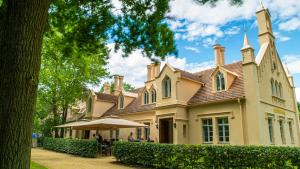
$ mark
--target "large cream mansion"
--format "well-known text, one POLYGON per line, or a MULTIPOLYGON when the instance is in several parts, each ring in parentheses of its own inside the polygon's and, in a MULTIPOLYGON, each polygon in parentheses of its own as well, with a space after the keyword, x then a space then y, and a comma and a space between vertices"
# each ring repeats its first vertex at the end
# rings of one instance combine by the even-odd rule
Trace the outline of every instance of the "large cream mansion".
POLYGON ((68 114, 69 120, 88 119, 97 119, 109 116, 113 116, 146 124, 150 127, 133 129, 122 129, 110 131, 82 131, 67 130, 66 137, 79 137, 92 138, 92 135, 98 132, 105 138, 116 138, 126 140, 130 132, 134 133, 134 138, 163 143, 186 144, 221 144, 244 145, 283 145, 296 146, 300 145, 299 117, 297 107, 293 79, 287 68, 282 63, 276 49, 270 16, 268 9, 263 8, 256 12, 258 27, 260 48, 256 57, 253 49, 249 43, 246 33, 241 51, 241 61, 230 64, 225 64, 225 48, 220 45, 214 45, 215 68, 193 73, 178 69, 166 63, 160 70, 160 63, 147 65, 147 78, 144 86, 129 92, 123 90, 123 76, 115 75, 114 80, 114 90, 111 94, 109 83, 104 83, 104 93, 99 93, 91 91, 86 102, 86 111, 79 112, 75 118, 73 113, 68 114))

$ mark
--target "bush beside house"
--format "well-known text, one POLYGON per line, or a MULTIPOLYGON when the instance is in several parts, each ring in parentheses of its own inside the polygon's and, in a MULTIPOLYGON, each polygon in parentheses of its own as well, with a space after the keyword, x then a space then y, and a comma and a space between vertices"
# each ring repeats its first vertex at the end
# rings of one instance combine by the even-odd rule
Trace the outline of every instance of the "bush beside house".
POLYGON ((97 156, 98 151, 97 150, 97 142, 94 140, 84 140, 74 139, 54 138, 44 138, 43 141, 43 146, 45 149, 52 150, 54 151, 67 153, 80 156, 93 158, 97 156))
POLYGON ((125 164, 159 168, 181 168, 188 169, 217 168, 270 168, 292 168, 296 167, 300 168, 300 148, 286 147, 272 147, 250 146, 223 146, 189 145, 156 144, 152 143, 142 143, 116 142, 113 150, 113 154, 117 159, 119 161, 125 164))

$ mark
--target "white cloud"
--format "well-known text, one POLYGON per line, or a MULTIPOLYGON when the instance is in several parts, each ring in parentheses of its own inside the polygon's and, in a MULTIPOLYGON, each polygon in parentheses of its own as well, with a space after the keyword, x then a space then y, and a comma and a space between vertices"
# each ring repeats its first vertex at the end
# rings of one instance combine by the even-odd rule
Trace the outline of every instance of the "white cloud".
POLYGON ((295 88, 296 98, 296 100, 300 102, 300 88, 295 88))
POLYGON ((177 58, 173 56, 171 56, 167 58, 166 62, 162 62, 163 64, 161 65, 164 65, 167 61, 167 63, 176 68, 187 71, 192 73, 199 72, 199 71, 211 68, 214 66, 214 62, 212 61, 198 62, 194 62, 188 63, 186 59, 187 58, 177 58))
POLYGON ((241 27, 237 26, 234 26, 224 31, 225 34, 230 35, 234 35, 240 33, 241 27))
POLYGON ((280 32, 274 32, 274 36, 281 42, 289 41, 291 38, 287 36, 282 35, 280 32))
MULTIPOLYGON (((214 7, 208 4, 204 5, 197 4, 194 0, 176 0, 171 2, 171 10, 169 14, 171 17, 176 19, 171 27, 177 33, 176 38, 191 41, 202 41, 206 38, 212 38, 210 40, 223 37, 225 35, 233 35, 239 33, 240 28, 226 28, 234 21, 240 21, 252 19, 255 17, 255 12, 261 7, 258 0, 245 0, 243 4, 239 6, 232 6, 228 0, 218 1, 214 7)), ((300 29, 300 5, 299 0, 265 0, 264 6, 270 9, 272 16, 273 23, 275 28, 279 26, 280 30, 284 30, 287 31, 300 29)), ((289 40, 289 37, 283 36, 279 40, 284 41, 289 40)), ((258 25, 254 21, 249 28, 252 29, 258 25)), ((204 44, 204 46, 208 44, 204 44)))
MULTIPOLYGON (((124 81, 133 85, 136 87, 140 87, 143 86, 147 76, 147 65, 151 63, 150 59, 149 59, 143 56, 140 50, 135 51, 130 55, 127 57, 122 57, 122 53, 120 52, 114 52, 113 49, 110 53, 110 58, 109 58, 107 67, 109 72, 113 75, 116 74, 123 75, 124 77, 124 81)), ((205 69, 210 68, 214 66, 214 62, 204 62, 200 63, 196 62, 188 63, 186 59, 187 58, 177 58, 173 56, 169 56, 161 65, 163 68, 163 65, 167 62, 174 67, 191 72, 196 72, 205 69)), ((113 44, 108 44, 109 48, 111 49, 113 48, 113 44)), ((108 81, 112 81, 113 80, 106 79, 102 82, 108 81)))
POLYGON ((185 46, 184 48, 187 50, 189 50, 195 53, 200 53, 200 50, 197 48, 190 46, 185 46))
POLYGON ((297 30, 299 29, 300 31, 300 17, 298 18, 293 18, 289 20, 288 20, 285 22, 280 23, 279 25, 279 29, 281 30, 290 31, 297 30))
POLYGON ((286 62, 287 66, 289 70, 292 74, 299 74, 300 72, 300 55, 286 55, 285 57, 284 55, 283 61, 286 62))
MULTIPOLYGON (((142 86, 145 80, 146 74, 147 73, 146 69, 147 69, 146 65, 151 63, 150 59, 147 59, 149 58, 143 56, 140 50, 135 51, 127 57, 122 57, 122 53, 120 51, 116 52, 112 50, 110 53, 110 58, 109 58, 107 67, 109 72, 113 75, 115 74, 119 74, 124 76, 124 81, 129 83, 132 84, 137 87, 142 86)), ((109 48, 111 49, 113 48, 113 44, 108 44, 109 48)))

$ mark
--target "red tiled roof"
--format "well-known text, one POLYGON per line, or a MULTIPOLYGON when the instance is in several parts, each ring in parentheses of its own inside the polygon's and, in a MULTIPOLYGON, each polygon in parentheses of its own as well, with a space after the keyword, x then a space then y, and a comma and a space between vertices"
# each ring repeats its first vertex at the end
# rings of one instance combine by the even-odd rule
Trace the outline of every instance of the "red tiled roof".
POLYGON ((195 74, 201 77, 201 81, 205 83, 203 87, 199 89, 197 93, 189 100, 188 105, 194 105, 207 103, 212 102, 224 101, 229 100, 240 98, 244 98, 245 97, 244 93, 243 76, 242 62, 236 62, 236 63, 225 65, 224 68, 230 71, 237 73, 238 76, 230 87, 227 91, 219 92, 213 92, 212 87, 212 81, 210 75, 214 70, 214 69, 215 68, 206 70, 196 73, 195 74))
POLYGON ((115 95, 111 94, 99 93, 95 93, 97 96, 97 100, 99 100, 109 102, 115 103, 117 101, 117 97, 115 95))
POLYGON ((200 79, 199 75, 188 72, 177 68, 174 68, 175 70, 181 72, 181 76, 184 78, 190 79, 198 82, 201 82, 201 77, 200 79))
MULTIPOLYGON (((245 97, 244 92, 243 77, 242 62, 236 62, 236 63, 225 65, 224 68, 232 72, 235 72, 238 76, 230 87, 229 90, 221 92, 213 92, 212 87, 212 81, 210 76, 214 69, 215 68, 202 71, 195 73, 191 73, 175 68, 176 71, 180 71, 182 76, 186 78, 204 83, 204 85, 197 92, 188 102, 189 106, 211 103, 222 101, 226 101, 245 97)), ((151 111, 155 108, 155 104, 143 105, 142 102, 142 98, 144 87, 138 88, 131 91, 130 92, 139 94, 137 98, 136 98, 128 105, 122 110, 118 109, 117 104, 107 111, 103 116, 115 115, 119 114, 128 113, 133 113, 140 112, 151 111)), ((117 98, 118 97, 111 95, 115 102, 117 102, 117 98)), ((109 96, 100 95, 103 98, 109 98, 109 96)))
MULTIPOLYGON (((150 111, 154 109, 155 105, 156 104, 152 104, 144 105, 142 103, 142 93, 144 89, 145 88, 139 88, 134 90, 135 91, 138 93, 138 97, 135 99, 128 105, 123 109, 118 109, 118 106, 116 105, 107 111, 103 116, 107 116, 112 115, 124 113, 132 113, 139 112, 150 111)), ((133 92, 132 90, 131 92, 133 92)))

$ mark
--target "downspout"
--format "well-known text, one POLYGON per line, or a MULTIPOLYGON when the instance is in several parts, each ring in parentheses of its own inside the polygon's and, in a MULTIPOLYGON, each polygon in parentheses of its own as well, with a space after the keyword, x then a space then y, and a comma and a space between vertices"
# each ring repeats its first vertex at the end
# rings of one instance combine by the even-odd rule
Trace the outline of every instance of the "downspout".
POLYGON ((243 143, 244 145, 248 143, 247 136, 246 132, 247 132, 246 128, 247 124, 246 126, 246 120, 244 115, 243 106, 240 98, 238 98, 237 101, 239 105, 241 118, 242 119, 242 123, 241 127, 242 125, 243 139, 243 143))

